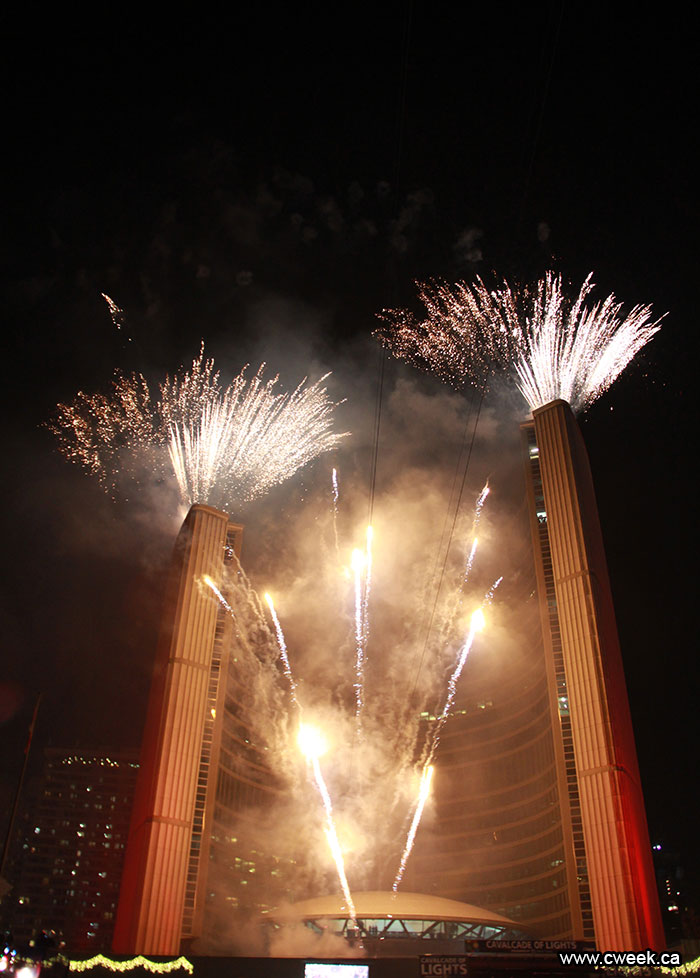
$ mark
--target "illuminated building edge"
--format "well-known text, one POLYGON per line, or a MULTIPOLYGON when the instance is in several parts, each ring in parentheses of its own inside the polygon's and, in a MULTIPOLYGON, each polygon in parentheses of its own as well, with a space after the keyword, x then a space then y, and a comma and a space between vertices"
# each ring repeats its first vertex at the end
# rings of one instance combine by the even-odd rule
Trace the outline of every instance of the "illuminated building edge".
POLYGON ((580 806, 581 826, 596 942, 602 950, 660 949, 665 946, 634 739, 612 599, 592 477, 583 438, 568 403, 558 400, 533 411, 533 428, 538 451, 544 507, 543 514, 531 513, 536 562, 546 559, 534 524, 546 524, 555 601, 540 589, 540 605, 549 617, 554 606, 561 638, 564 690, 567 699, 580 806))

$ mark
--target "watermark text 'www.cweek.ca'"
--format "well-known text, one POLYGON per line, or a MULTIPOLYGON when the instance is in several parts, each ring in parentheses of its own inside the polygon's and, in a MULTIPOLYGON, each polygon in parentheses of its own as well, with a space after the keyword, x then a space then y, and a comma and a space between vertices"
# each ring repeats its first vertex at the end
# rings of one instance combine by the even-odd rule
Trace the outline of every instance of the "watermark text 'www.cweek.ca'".
POLYGON ((557 952, 561 966, 610 967, 676 967, 682 965, 682 955, 677 952, 656 952, 649 949, 643 951, 565 951, 557 952))

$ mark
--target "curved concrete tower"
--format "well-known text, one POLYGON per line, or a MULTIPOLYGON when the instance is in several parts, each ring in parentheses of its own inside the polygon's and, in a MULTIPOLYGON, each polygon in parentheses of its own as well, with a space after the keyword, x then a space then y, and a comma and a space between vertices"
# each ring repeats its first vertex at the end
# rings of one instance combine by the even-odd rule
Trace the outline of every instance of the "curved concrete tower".
POLYGON ((529 498, 543 623, 552 657, 551 681, 557 684, 561 737, 572 817, 572 846, 584 918, 592 921, 596 945, 602 950, 658 949, 665 946, 632 726, 605 555, 591 473, 583 439, 569 404, 559 399, 533 411, 529 441, 529 498))
POLYGON ((170 955, 180 951, 188 871, 199 795, 206 794, 206 785, 202 786, 202 759, 205 722, 210 712, 212 662, 217 634, 218 605, 202 581, 206 574, 220 587, 227 554, 240 548, 241 527, 230 523, 227 515, 207 506, 192 506, 176 542, 152 681, 134 805, 120 893, 113 945, 116 952, 170 955))

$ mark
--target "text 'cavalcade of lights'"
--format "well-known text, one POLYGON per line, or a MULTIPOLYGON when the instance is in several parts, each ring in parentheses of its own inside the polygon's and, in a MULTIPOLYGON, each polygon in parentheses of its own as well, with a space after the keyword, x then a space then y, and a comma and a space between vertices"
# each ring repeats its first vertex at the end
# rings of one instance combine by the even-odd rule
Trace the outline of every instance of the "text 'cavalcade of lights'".
POLYGON ((591 272, 576 295, 569 292, 560 276, 550 271, 532 287, 514 288, 504 280, 496 289, 489 289, 479 277, 471 284, 422 283, 417 292, 428 314, 422 320, 405 310, 385 310, 380 317, 387 323, 376 332, 379 339, 392 353, 458 386, 468 383, 484 388, 491 376, 504 371, 510 375, 532 410, 559 398, 567 401, 575 412, 585 411, 614 381, 660 327, 660 319, 653 321, 651 305, 636 305, 625 316, 614 294, 593 305, 588 298, 594 287, 591 272))
POLYGON ((60 404, 48 427, 56 435, 61 453, 96 477, 107 491, 113 491, 123 476, 138 480, 147 468, 163 476, 174 474, 182 502, 232 506, 257 498, 321 454, 335 447, 343 436, 333 432, 333 404, 321 380, 309 385, 304 379, 291 394, 277 391, 277 378, 263 380, 264 365, 249 379, 244 368, 225 388, 211 358, 205 360, 203 348, 190 367, 160 382, 154 397, 143 374, 115 374, 110 395, 78 393, 71 404, 60 404))

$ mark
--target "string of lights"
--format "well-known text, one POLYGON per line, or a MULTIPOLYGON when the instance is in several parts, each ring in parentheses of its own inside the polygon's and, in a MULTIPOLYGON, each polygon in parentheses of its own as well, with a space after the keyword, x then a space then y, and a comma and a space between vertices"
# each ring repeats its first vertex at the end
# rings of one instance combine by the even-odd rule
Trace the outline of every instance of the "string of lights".
POLYGON ((681 965, 670 967, 662 966, 655 968, 644 966, 626 966, 610 969, 601 969, 602 973, 608 975, 618 975, 631 976, 631 978, 636 978, 636 976, 663 975, 673 976, 673 978, 681 978, 681 976, 691 975, 700 973, 700 956, 681 965))
POLYGON ((191 962, 184 956, 168 961, 157 962, 140 955, 125 961, 116 961, 100 954, 86 960, 69 960, 68 965, 71 972, 82 972, 101 967, 113 972, 126 972, 141 968, 154 974, 167 974, 182 969, 193 975, 194 968, 191 962))

